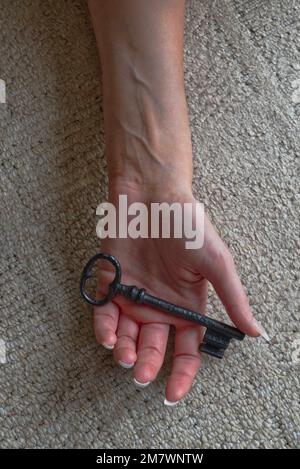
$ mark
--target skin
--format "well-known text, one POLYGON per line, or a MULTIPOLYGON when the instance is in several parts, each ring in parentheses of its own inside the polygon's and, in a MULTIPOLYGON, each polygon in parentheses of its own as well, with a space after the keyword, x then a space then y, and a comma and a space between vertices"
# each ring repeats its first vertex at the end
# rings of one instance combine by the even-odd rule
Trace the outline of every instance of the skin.
MULTIPOLYGON (((183 52, 184 0, 109 0, 89 0, 89 7, 101 59, 104 114, 109 180, 109 201, 118 206, 118 194, 128 195, 128 203, 139 201, 148 205, 152 202, 195 202, 192 190, 192 150, 187 105, 184 87, 183 52)), ((104 239, 101 244, 101 250, 115 255, 123 267, 122 282, 145 287, 150 293, 186 307, 205 313, 206 308, 208 281, 212 284, 234 324, 249 336, 257 337, 264 331, 252 315, 247 296, 239 279, 232 256, 206 216, 203 248, 196 250, 186 250, 184 239, 104 239)), ((188 393, 200 365, 201 357, 198 350, 203 332, 202 328, 142 305, 133 304, 119 295, 108 305, 94 308, 94 326, 96 337, 99 343, 112 347, 116 362, 133 366, 134 378, 140 383, 147 383, 155 380, 164 360, 170 325, 176 330, 172 370, 166 386, 166 399, 174 404, 188 393)), ((98 284, 99 298, 113 275, 108 265, 101 265, 98 284)))

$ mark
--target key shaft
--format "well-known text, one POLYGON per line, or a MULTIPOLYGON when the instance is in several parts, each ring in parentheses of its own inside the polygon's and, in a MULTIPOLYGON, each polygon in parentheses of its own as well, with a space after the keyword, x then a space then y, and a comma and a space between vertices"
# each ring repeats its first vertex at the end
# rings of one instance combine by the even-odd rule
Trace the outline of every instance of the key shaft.
POLYGON ((196 323, 212 330, 218 333, 225 334, 230 334, 234 338, 241 341, 246 336, 241 331, 231 326, 189 309, 182 307, 149 294, 145 289, 121 284, 118 284, 118 292, 127 298, 134 302, 150 306, 186 320, 196 323))

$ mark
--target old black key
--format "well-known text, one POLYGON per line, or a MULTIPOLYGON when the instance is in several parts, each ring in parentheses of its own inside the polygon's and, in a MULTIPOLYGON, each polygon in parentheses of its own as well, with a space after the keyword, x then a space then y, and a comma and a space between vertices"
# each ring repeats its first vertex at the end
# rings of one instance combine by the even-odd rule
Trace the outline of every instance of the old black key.
POLYGON ((222 358, 232 338, 239 340, 243 340, 246 335, 236 328, 196 312, 171 303, 151 295, 143 288, 121 284, 121 267, 119 261, 112 255, 105 253, 98 253, 89 260, 82 273, 80 284, 80 291, 82 296, 89 304, 97 306, 102 306, 112 300, 118 293, 137 303, 148 305, 181 318, 204 326, 206 330, 199 350, 218 358, 222 358), (108 261, 114 266, 115 272, 115 279, 109 284, 108 293, 104 298, 96 300, 90 297, 86 290, 86 282, 92 275, 92 270, 96 262, 101 259, 108 261))

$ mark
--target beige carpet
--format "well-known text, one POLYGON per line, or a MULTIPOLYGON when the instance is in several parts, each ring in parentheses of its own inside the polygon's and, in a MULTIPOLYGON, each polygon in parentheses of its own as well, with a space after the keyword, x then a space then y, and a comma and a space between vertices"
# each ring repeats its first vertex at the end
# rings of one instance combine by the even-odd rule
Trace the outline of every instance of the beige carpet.
MULTIPOLYGON (((114 366, 111 354, 95 344, 89 308, 79 298, 78 283, 81 267, 97 247, 95 207, 104 200, 106 189, 106 171, 98 56, 85 2, 80 0, 1 0, 0 31, 0 78, 6 82, 7 104, 0 104, 1 130, 1 317, 0 340, 5 341, 7 364, 0 364, 1 380, 0 437, 1 447, 168 448, 294 448, 300 446, 299 413, 300 332, 299 325, 299 212, 297 208, 300 97, 299 0, 188 1, 186 21, 186 83, 193 137, 195 170, 195 191, 206 204, 214 222, 234 253, 256 315, 273 338, 272 345, 250 339, 232 346, 223 361, 206 358, 191 393, 173 410, 163 407, 164 388, 170 359, 154 384, 140 393, 133 387, 131 373, 114 366)), ((218 303, 211 298, 211 315, 218 303)))

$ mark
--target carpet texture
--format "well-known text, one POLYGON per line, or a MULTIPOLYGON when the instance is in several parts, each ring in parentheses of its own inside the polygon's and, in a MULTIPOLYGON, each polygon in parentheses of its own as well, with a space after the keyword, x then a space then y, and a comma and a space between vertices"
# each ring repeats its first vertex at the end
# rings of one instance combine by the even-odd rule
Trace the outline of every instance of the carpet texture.
MULTIPOLYGON (((300 8, 298 0, 276 0, 188 1, 186 9, 185 50, 186 89, 188 98, 194 150, 194 189, 199 199, 204 201, 217 228, 233 252, 257 318, 273 338, 271 346, 260 340, 247 339, 242 344, 233 344, 222 362, 206 357, 192 390, 177 408, 170 409, 163 407, 164 389, 172 351, 157 380, 143 391, 137 391, 132 382, 132 373, 115 366, 110 352, 95 344, 90 311, 78 295, 78 282, 82 266, 97 247, 95 208, 105 198, 107 186, 99 60, 86 5, 83 0, 1 0, 0 37, 0 77, 6 84, 6 104, 0 102, 1 130, 1 315, 0 341, 6 350, 6 363, 1 363, 0 447, 55 448, 294 448, 300 446, 299 411, 300 332, 299 325, 299 207, 297 203, 299 173, 300 47, 299 28, 300 8)), ((209 309, 211 316, 227 317, 212 294, 209 309)))

